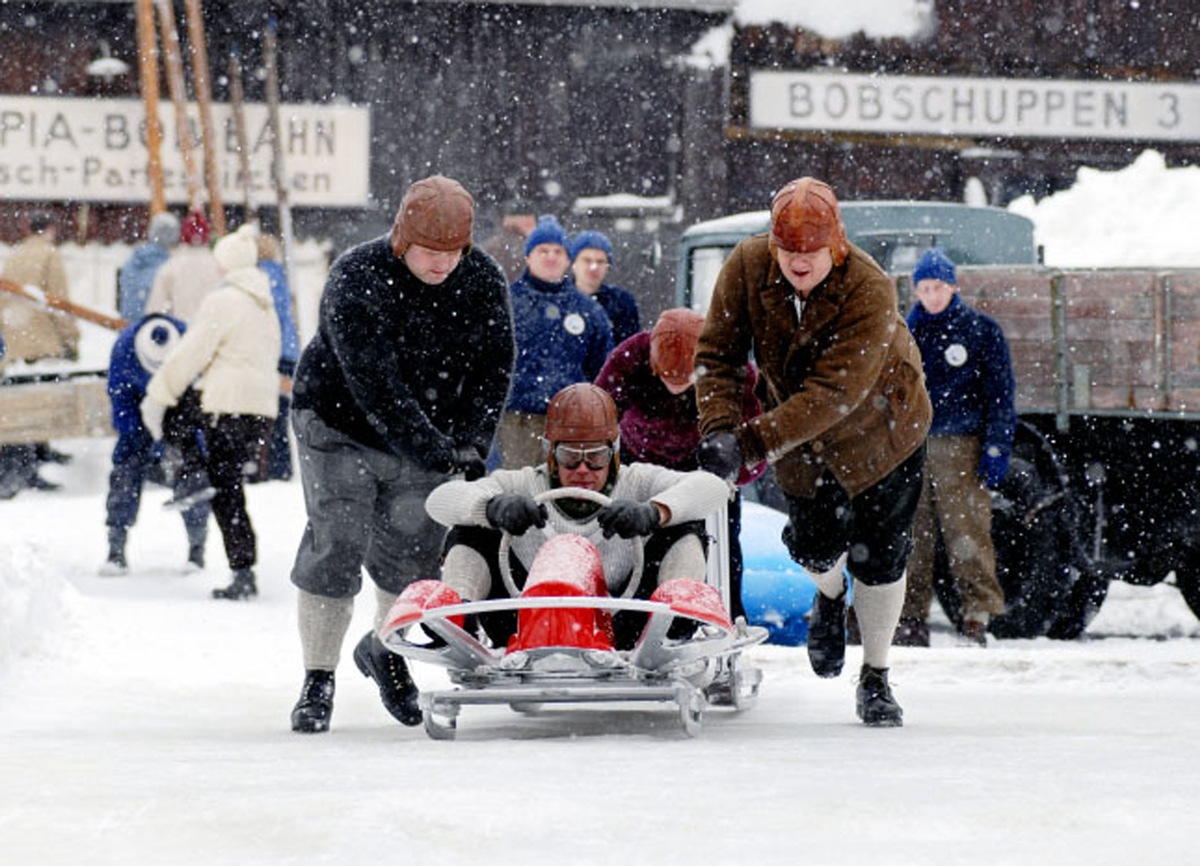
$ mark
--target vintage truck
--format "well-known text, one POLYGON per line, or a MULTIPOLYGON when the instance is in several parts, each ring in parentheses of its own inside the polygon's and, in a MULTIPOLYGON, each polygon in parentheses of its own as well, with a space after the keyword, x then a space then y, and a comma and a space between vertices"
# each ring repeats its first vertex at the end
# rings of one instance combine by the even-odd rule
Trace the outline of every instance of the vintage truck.
MULTIPOLYGON (((920 202, 844 202, 842 214, 852 241, 872 253, 896 280, 898 304, 908 309, 911 266, 926 247, 941 244, 960 264, 958 279, 962 298, 997 319, 1006 334, 1013 357, 1020 422, 1009 476, 994 499, 994 539, 1008 610, 990 625, 997 637, 1079 637, 1103 601, 1113 578, 1142 586, 1172 580, 1193 612, 1200 614, 1200 270, 1107 269, 1059 269, 1042 266, 1029 220, 1002 210, 920 202)), ((676 303, 705 311, 720 265, 739 239, 767 229, 770 214, 762 210, 693 225, 681 237, 676 303)), ((958 618, 958 598, 942 568, 934 584, 951 620, 958 618)), ((749 494, 769 503, 775 496, 768 477, 761 488, 749 494)))

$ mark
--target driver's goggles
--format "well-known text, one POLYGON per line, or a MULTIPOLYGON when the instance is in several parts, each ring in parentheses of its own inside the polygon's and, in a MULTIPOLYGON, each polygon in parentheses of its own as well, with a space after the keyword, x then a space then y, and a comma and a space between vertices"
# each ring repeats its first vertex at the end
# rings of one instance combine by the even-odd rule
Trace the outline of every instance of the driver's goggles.
POLYGON ((592 447, 584 449, 562 444, 557 444, 554 449, 555 460, 558 465, 569 470, 573 470, 579 467, 581 463, 585 463, 588 468, 594 471, 602 470, 609 465, 613 455, 613 450, 611 446, 607 445, 592 447))

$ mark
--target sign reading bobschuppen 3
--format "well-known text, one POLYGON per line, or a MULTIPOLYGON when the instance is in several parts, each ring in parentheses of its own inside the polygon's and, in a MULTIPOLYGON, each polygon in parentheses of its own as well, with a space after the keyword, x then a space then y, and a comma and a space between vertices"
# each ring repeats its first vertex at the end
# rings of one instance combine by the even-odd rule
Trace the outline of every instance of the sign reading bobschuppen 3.
POLYGON ((902 76, 754 70, 750 80, 750 125, 756 128, 978 136, 1172 140, 1200 140, 1200 84, 902 76))
MULTIPOLYGON (((10 199, 145 203, 149 197, 144 105, 138 100, 0 96, 0 195, 10 199)), ((370 121, 367 107, 285 103, 279 108, 289 200, 292 205, 319 207, 360 207, 368 204, 370 121)), ((271 173, 272 150, 266 105, 247 104, 244 111, 253 201, 259 204, 276 202, 271 173)), ((243 182, 238 154, 236 127, 229 104, 213 103, 212 111, 216 142, 217 166, 224 201, 232 203, 243 199, 243 182)), ((159 107, 164 139, 161 152, 167 201, 186 204, 187 182, 176 133, 175 111, 168 102, 159 107)), ((204 169, 196 105, 188 105, 194 160, 202 179, 204 169)))

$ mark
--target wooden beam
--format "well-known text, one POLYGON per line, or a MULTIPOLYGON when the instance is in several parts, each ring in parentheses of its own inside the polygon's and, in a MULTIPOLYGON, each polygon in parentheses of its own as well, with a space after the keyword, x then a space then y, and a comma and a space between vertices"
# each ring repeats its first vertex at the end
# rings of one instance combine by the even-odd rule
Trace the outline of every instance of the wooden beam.
POLYGON ((230 100, 238 153, 239 172, 243 195, 243 204, 247 221, 255 219, 252 181, 249 156, 249 148, 244 109, 243 74, 239 53, 235 47, 229 58, 230 100))
POLYGON ((200 194, 201 184, 192 149, 193 144, 187 112, 187 94, 180 45, 172 0, 155 0, 161 33, 169 93, 175 108, 178 145, 184 166, 187 189, 188 211, 203 209, 200 194))
POLYGON ((191 56, 194 88, 200 116, 203 151, 204 174, 208 195, 213 234, 218 238, 226 233, 225 216, 217 164, 217 141, 213 130, 211 89, 206 41, 201 5, 201 0, 184 0, 188 29, 189 48, 191 56))
MULTIPOLYGON (((61 297, 46 295, 43 300, 46 307, 63 312, 112 330, 122 330, 129 324, 125 319, 109 315, 61 297)), ((0 278, 0 291, 16 295, 36 304, 42 303, 42 299, 27 291, 24 286, 7 279, 0 278)))
POLYGON ((154 18, 153 0, 136 0, 136 21, 139 56, 139 86, 145 109, 146 121, 147 172, 150 187, 149 214, 150 218, 166 210, 161 154, 162 130, 159 114, 159 58, 154 18))

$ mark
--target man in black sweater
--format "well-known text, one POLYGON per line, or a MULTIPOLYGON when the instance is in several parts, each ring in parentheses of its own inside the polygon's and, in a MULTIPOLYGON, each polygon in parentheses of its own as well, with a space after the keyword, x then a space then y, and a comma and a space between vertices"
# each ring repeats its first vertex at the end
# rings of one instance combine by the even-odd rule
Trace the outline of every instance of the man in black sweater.
MULTIPOLYGON (((335 670, 365 567, 376 587, 377 625, 409 582, 437 578, 445 529, 426 516, 423 505, 427 494, 454 474, 480 477, 510 383, 514 357, 512 318, 505 276, 487 254, 472 247, 474 200, 457 181, 437 175, 415 182, 405 194, 390 234, 350 249, 334 263, 322 296, 317 333, 301 355, 294 383, 293 416, 308 519, 290 579, 299 589, 299 625, 306 673, 301 696, 292 713, 292 730, 310 733, 327 731, 331 715, 335 670)), ((417 691, 402 658, 387 651, 372 630, 359 641, 352 655, 360 671, 377 682, 385 708, 404 725, 421 723, 417 691)))

